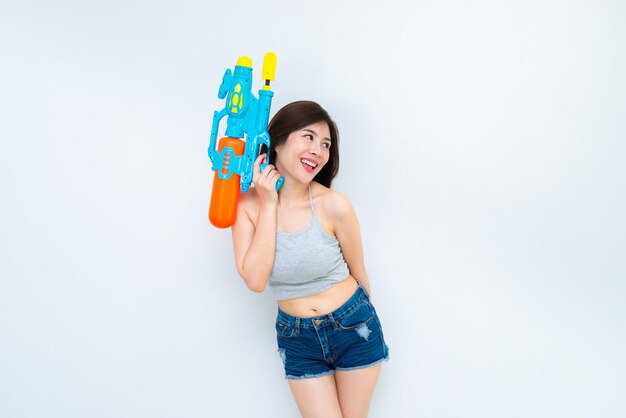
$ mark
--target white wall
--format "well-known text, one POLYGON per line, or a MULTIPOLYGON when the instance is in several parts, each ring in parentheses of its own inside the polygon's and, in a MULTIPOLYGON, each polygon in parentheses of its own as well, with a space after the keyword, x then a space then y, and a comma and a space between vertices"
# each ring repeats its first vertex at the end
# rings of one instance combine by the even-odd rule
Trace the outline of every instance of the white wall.
POLYGON ((295 99, 316 99, 332 113, 341 131, 342 169, 334 187, 351 198, 360 218, 373 293, 391 350, 372 404, 371 417, 623 417, 626 406, 619 396, 625 384, 625 259, 626 7, 620 1, 413 1, 353 1, 283 2, 227 2, 101 1, 23 2, 3 5, 0 15, 0 193, 0 417, 295 417, 298 413, 282 374, 273 328, 275 304, 269 291, 259 296, 247 290, 235 272, 229 232, 212 228, 206 218, 212 176, 207 152, 212 112, 224 105, 216 96, 223 71, 242 54, 254 58, 257 89, 263 53, 273 49, 279 58, 273 111, 295 99))

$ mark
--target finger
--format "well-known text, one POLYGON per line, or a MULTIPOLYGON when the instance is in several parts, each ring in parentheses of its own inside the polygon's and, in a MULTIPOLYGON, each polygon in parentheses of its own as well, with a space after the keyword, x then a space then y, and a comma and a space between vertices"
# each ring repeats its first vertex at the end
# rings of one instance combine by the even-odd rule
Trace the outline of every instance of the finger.
POLYGON ((262 173, 269 173, 273 171, 271 170, 276 170, 275 166, 271 164, 267 164, 263 169, 262 173))
POLYGON ((280 173, 276 170, 274 170, 269 178, 270 184, 274 188, 276 183, 281 177, 280 173))
POLYGON ((272 175, 272 173, 276 171, 276 169, 273 165, 269 164, 268 165, 262 168, 262 172, 260 174, 259 178, 267 178, 272 175))
POLYGON ((262 188, 269 188, 269 185, 273 176, 272 171, 274 170, 269 170, 265 169, 262 173, 260 173, 255 181, 255 185, 256 185, 262 188))
POLYGON ((281 177, 277 170, 274 168, 270 168, 272 169, 267 170, 269 169, 264 170, 259 179, 259 182, 263 184, 263 186, 267 188, 267 189, 271 189, 274 185, 274 184, 277 180, 277 179, 281 177))
POLYGON ((264 169, 262 173, 260 178, 267 182, 270 181, 277 171, 273 168, 267 167, 269 168, 264 169))
POLYGON ((256 159, 253 165, 253 177, 255 176, 259 176, 257 175, 260 174, 260 166, 261 162, 265 159, 266 154, 260 154, 256 159))

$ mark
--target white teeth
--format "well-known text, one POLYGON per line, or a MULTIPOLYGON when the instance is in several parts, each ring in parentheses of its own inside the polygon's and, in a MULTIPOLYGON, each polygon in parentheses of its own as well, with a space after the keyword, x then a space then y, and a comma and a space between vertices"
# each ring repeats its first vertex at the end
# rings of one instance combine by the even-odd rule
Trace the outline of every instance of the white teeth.
POLYGON ((310 161, 303 159, 302 158, 301 162, 313 168, 316 168, 317 166, 317 164, 315 164, 310 161))

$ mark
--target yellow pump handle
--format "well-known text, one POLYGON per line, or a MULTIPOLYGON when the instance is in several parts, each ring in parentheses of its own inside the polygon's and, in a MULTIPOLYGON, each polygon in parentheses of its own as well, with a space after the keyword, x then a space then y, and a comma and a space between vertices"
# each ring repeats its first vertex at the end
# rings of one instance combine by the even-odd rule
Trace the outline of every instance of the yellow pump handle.
POLYGON ((272 52, 265 53, 262 72, 262 79, 267 80, 275 80, 275 75, 277 59, 276 55, 272 52))

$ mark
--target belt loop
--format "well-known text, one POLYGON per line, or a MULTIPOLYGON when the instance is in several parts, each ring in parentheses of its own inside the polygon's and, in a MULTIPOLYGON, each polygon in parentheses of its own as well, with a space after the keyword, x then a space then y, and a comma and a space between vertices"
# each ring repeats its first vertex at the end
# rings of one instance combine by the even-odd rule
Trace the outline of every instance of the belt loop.
POLYGON ((295 330, 296 334, 299 333, 300 329, 300 318, 298 317, 296 317, 295 326, 295 330))
POLYGON ((336 322, 332 313, 331 312, 328 316, 330 320, 333 325, 334 330, 338 330, 338 326, 336 322))

